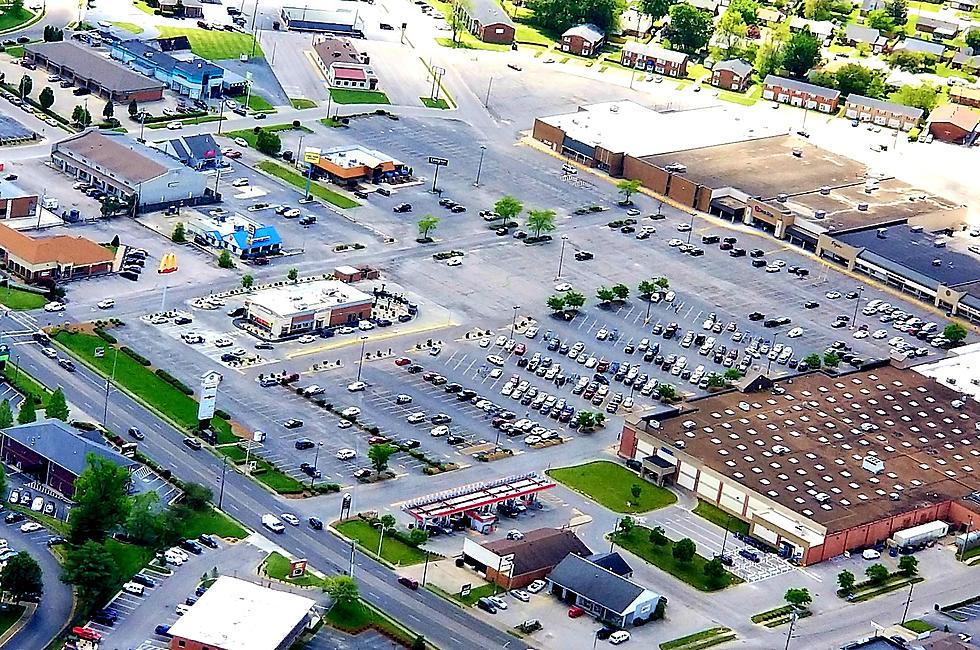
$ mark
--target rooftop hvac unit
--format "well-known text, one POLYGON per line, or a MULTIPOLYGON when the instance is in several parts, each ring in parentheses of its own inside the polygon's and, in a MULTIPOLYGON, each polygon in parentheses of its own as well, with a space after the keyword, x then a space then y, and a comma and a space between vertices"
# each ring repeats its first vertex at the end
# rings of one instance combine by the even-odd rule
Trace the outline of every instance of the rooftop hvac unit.
POLYGON ((860 211, 866 211, 870 208, 869 207, 868 203, 862 202, 863 203, 858 203, 857 208, 860 211))
POLYGON ((876 232, 876 236, 883 239, 887 237, 887 233, 888 229, 883 227, 884 228, 878 228, 876 232))
POLYGON ((615 113, 619 111, 619 106, 615 104, 614 104, 610 106, 610 111, 615 113))
POLYGON ((892 492, 888 495, 890 500, 894 501, 898 501, 900 498, 900 496, 898 492, 892 492))
POLYGON ((824 210, 816 210, 814 213, 814 218, 819 220, 827 218, 826 217, 826 211, 824 210))
POLYGON ((830 502, 831 498, 828 494, 824 492, 819 493, 814 496, 818 503, 824 504, 830 502))
POLYGON ((785 203, 786 202, 788 198, 787 194, 783 193, 779 193, 777 197, 777 201, 781 203, 785 203))
POLYGON ((921 225, 914 225, 910 226, 910 232, 915 233, 921 233, 924 231, 924 227, 921 225))
POLYGON ((874 474, 879 474, 885 470, 884 462, 876 456, 868 455, 862 459, 862 468, 874 474))
POLYGON ((820 191, 820 194, 825 195, 829 195, 831 192, 831 188, 828 186, 822 186, 819 191, 820 191))

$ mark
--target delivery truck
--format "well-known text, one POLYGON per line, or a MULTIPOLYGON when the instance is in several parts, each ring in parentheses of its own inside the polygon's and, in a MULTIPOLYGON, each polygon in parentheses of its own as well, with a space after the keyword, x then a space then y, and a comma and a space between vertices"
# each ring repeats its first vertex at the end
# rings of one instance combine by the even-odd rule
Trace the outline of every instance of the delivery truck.
POLYGON ((949 528, 948 523, 938 520, 895 532, 892 538, 894 545, 899 548, 920 547, 937 540, 947 535, 949 528))

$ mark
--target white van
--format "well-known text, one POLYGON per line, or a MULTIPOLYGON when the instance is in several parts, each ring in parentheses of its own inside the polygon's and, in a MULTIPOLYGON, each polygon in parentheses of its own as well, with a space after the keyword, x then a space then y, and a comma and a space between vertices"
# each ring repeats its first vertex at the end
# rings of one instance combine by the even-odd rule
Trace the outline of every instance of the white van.
POLYGON ((375 325, 371 322, 366 320, 361 320, 358 324, 358 329, 362 331, 366 331, 374 329, 375 325))
POLYGON ((284 533, 285 527, 277 517, 271 514, 264 514, 261 520, 264 527, 278 534, 284 533))
POLYGON ((122 591, 133 595, 142 596, 144 595, 145 588, 141 585, 136 583, 131 582, 127 582, 122 586, 122 591))

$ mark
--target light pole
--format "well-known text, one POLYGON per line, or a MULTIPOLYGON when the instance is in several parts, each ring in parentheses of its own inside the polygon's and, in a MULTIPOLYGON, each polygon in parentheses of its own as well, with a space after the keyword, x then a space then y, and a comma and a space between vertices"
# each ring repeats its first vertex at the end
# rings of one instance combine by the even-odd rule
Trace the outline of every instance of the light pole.
POLYGON ((790 626, 788 632, 785 646, 783 650, 788 650, 792 638, 793 632, 798 616, 795 611, 791 613, 790 622, 790 626))
POLYGON ((111 377, 106 379, 105 389, 103 418, 102 419, 103 426, 106 426, 107 418, 108 405, 111 383, 114 382, 114 377, 116 369, 116 364, 118 357, 118 348, 115 348, 111 377))
POLYGON ((909 608, 912 596, 914 586, 914 582, 910 582, 909 587, 909 591, 905 605, 902 619, 901 624, 904 624, 906 622, 909 608))
POLYGON ((223 509, 222 508, 223 496, 225 484, 225 474, 227 467, 227 456, 222 455, 222 472, 220 478, 219 501, 217 505, 219 510, 223 509))
POLYGON ((312 491, 314 487, 314 482, 316 474, 318 461, 319 452, 324 442, 319 441, 316 448, 314 461, 313 468, 311 475, 310 490, 312 491))
POLYGON ((864 286, 860 285, 857 289, 858 293, 858 296, 855 302, 854 310, 854 314, 852 320, 852 329, 855 329, 857 326, 856 320, 858 312, 858 308, 862 301, 863 297, 864 286))
POLYGON ((369 337, 365 336, 361 336, 361 346, 359 360, 358 365, 358 369, 356 381, 360 381, 361 377, 361 371, 363 366, 364 360, 364 351, 366 343, 369 337))
POLYGON ((772 345, 768 354, 767 352, 767 378, 769 375, 771 370, 771 366, 773 359, 771 355, 772 349, 775 349, 777 334, 773 333, 772 345))
POLYGON ((693 233, 693 225, 695 218, 695 213, 692 213, 688 231, 687 243, 690 244, 693 233))
POLYGON ((511 333, 511 339, 515 339, 516 321, 516 317, 520 308, 519 304, 512 307, 513 313, 511 333))
POLYGON ((565 246, 569 238, 568 235, 561 235, 561 246, 558 267, 557 273, 555 279, 557 282, 561 277, 562 269, 565 246))
POLYGON ((480 157, 479 161, 478 168, 475 180, 473 184, 474 187, 479 187, 482 168, 483 163, 485 154, 487 147, 484 145, 480 145, 480 157))

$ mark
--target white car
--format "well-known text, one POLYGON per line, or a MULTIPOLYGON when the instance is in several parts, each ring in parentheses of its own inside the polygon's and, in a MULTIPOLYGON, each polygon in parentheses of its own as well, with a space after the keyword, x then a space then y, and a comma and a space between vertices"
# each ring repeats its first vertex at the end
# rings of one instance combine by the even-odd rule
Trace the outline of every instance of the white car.
POLYGON ((229 347, 235 343, 232 339, 225 337, 218 337, 214 342, 215 347, 221 348, 225 347, 229 347))
POLYGON ((233 140, 235 144, 241 147, 245 148, 249 147, 249 145, 248 141, 243 138, 239 137, 237 137, 233 140))
POLYGON ((342 460, 350 460, 356 458, 357 455, 355 450, 347 448, 344 448, 337 451, 335 455, 337 459, 342 460))
POLYGON ((629 632, 624 630, 617 630, 610 635, 608 640, 610 644, 614 645, 618 645, 630 640, 631 636, 629 632))
POLYGON ((168 322, 168 317, 162 315, 158 315, 153 317, 150 321, 151 324, 158 325, 163 324, 168 322))
POLYGON ((673 302, 677 294, 673 291, 669 291, 665 294, 664 298, 664 302, 673 302))
POLYGON ((501 596, 491 596, 486 598, 489 601, 500 610, 504 610, 508 609, 508 605, 501 596))
POLYGON ((558 292, 564 292, 572 290, 572 285, 566 282, 557 283, 554 287, 554 290, 558 292))
POLYGON ((518 589, 514 589, 509 592, 511 596, 520 601, 525 602, 529 602, 530 596, 526 591, 518 589))
POLYGON ((877 550, 871 549, 865 549, 862 553, 862 557, 866 560, 875 560, 880 558, 881 554, 877 550))
POLYGON ((172 552, 172 550, 169 550, 164 553, 164 558, 168 564, 172 564, 178 566, 182 565, 186 561, 183 557, 177 554, 172 552))
POLYGON ((523 439, 524 443, 528 445, 532 445, 537 444, 541 442, 540 436, 531 434, 523 439))
POLYGON ((500 367, 504 365, 504 360, 501 356, 497 355, 488 355, 486 358, 487 362, 492 365, 500 367))
POLYGON ((113 308, 115 304, 113 299, 106 299, 97 303, 97 307, 100 309, 105 310, 113 308))
POLYGON ((172 122, 168 123, 166 128, 170 130, 177 130, 182 128, 182 123, 180 122, 174 121, 176 122, 172 122))
POLYGON ((415 424, 423 422, 427 419, 425 412, 418 411, 420 412, 415 412, 406 417, 406 421, 412 424, 415 424))
POLYGON ((357 417, 361 412, 358 407, 348 407, 340 412, 340 415, 346 417, 357 417))
POLYGON ((298 518, 294 515, 290 513, 282 513, 279 518, 294 526, 298 526, 300 522, 298 518))
POLYGON ((858 339, 863 339, 868 337, 869 333, 865 330, 857 330, 852 334, 853 338, 858 339))
POLYGON ((479 346, 482 348, 487 348, 491 345, 492 341, 490 338, 484 338, 479 341, 479 346))
POLYGON ((524 336, 529 339, 533 339, 537 336, 539 332, 539 328, 535 326, 531 326, 525 331, 524 336))
POLYGON ((347 385, 347 390, 350 392, 357 392, 362 391, 366 388, 367 384, 362 381, 356 381, 347 385))
POLYGON ((609 332, 604 328, 602 328, 596 332, 595 336, 597 340, 607 340, 609 332))
POLYGON ((837 291, 829 291, 825 294, 825 298, 833 300, 841 298, 842 294, 837 291))
POLYGON ((678 247, 684 244, 683 240, 678 239, 674 238, 668 241, 668 246, 673 247, 678 247))
POLYGON ((244 187, 249 185, 249 178, 240 178, 234 179, 231 183, 231 187, 244 187))
POLYGON ((896 336, 888 341, 888 345, 892 347, 896 347, 905 343, 905 341, 903 337, 896 336))
POLYGON ((879 329, 872 333, 871 336, 874 339, 882 339, 887 338, 888 334, 887 330, 879 329))
POLYGON ((40 496, 36 496, 32 502, 31 507, 31 511, 38 512, 42 511, 44 504, 44 498, 40 496))
POLYGON ((804 332, 802 328, 797 327, 790 330, 786 335, 790 338, 798 338, 802 336, 804 332))
POLYGON ((64 311, 65 305, 60 302, 54 301, 48 303, 44 305, 44 311, 49 312, 59 312, 64 311))
POLYGON ((500 368, 495 368, 490 371, 489 376, 492 379, 497 379, 501 377, 502 375, 502 369, 500 368))
POLYGON ((542 580, 535 580, 527 586, 527 591, 533 594, 536 594, 542 591, 546 586, 546 582, 542 580))
POLYGON ((281 215, 287 218, 294 218, 300 216, 301 212, 300 210, 295 208, 291 208, 284 211, 281 215))
POLYGON ((451 267, 460 266, 462 265, 462 258, 458 257, 452 257, 447 261, 446 265, 451 267))
POLYGON ((21 533, 29 533, 40 530, 44 527, 36 522, 30 521, 24 523, 20 528, 21 533))
POLYGON ((516 541, 520 540, 524 538, 524 534, 520 530, 516 529, 512 529, 507 532, 506 537, 509 540, 516 541))
POLYGON ((234 100, 230 99, 226 99, 228 100, 225 100, 225 106, 230 109, 233 110, 238 107, 238 103, 234 100))
POLYGON ((316 340, 314 336, 310 335, 304 335, 298 338, 298 342, 302 344, 306 344, 314 342, 316 340))
POLYGON ((47 357, 51 359, 56 359, 58 355, 57 350, 53 349, 55 348, 45 346, 41 348, 42 354, 47 357))
POLYGON ((496 339, 494 343, 494 345, 502 347, 502 346, 506 345, 507 341, 507 336, 505 335, 499 335, 496 339))
POLYGON ((353 424, 350 420, 343 419, 338 422, 338 428, 344 429, 349 428, 353 426, 353 424))
POLYGON ((444 425, 440 425, 435 427, 430 430, 430 435, 434 437, 439 437, 444 436, 448 434, 450 430, 448 426, 444 425))

